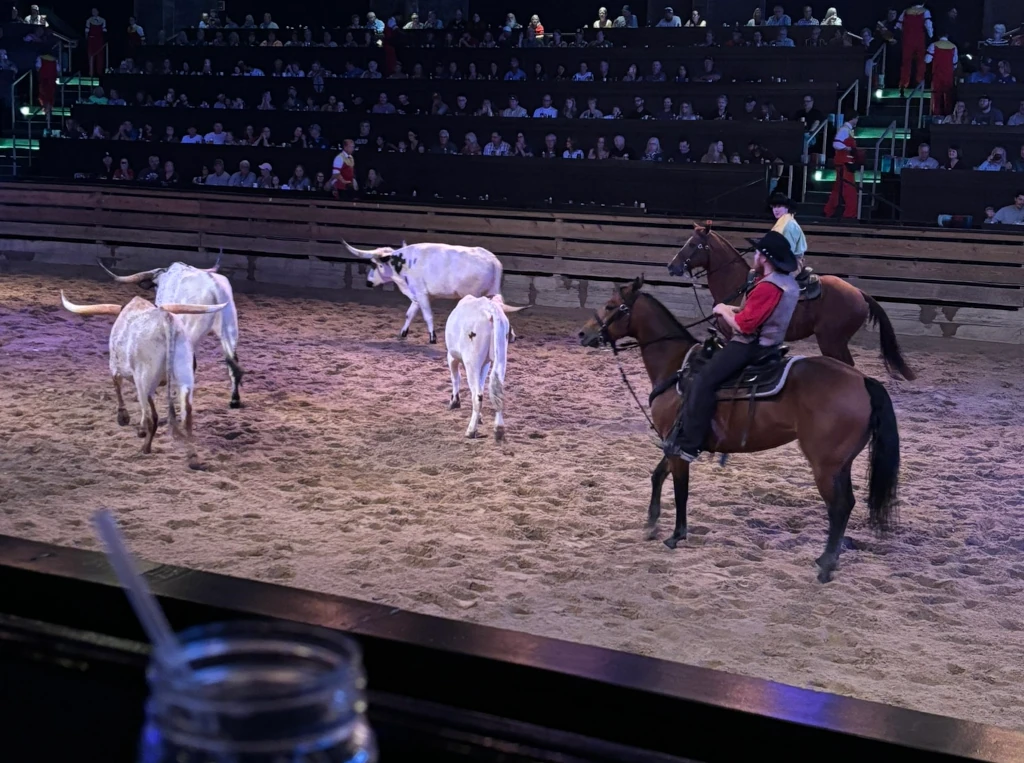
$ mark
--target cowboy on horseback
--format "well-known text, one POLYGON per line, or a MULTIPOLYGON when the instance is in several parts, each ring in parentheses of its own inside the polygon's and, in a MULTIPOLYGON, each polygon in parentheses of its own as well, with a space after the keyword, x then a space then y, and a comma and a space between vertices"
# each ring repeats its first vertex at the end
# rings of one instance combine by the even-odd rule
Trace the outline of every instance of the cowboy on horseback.
POLYGON ((741 309, 719 302, 712 311, 732 329, 732 337, 725 347, 714 354, 693 380, 675 426, 663 447, 667 455, 679 457, 688 462, 696 460, 708 436, 715 411, 718 387, 745 367, 763 357, 782 343, 799 299, 799 289, 793 274, 798 269, 797 259, 789 242, 781 232, 771 230, 761 239, 749 239, 755 250, 755 267, 765 273, 747 296, 741 309))

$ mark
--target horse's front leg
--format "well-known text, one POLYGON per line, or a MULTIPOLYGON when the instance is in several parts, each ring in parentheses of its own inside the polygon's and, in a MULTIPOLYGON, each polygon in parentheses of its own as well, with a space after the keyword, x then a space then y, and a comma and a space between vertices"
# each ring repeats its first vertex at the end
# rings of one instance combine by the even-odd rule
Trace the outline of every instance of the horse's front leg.
POLYGON ((652 493, 649 505, 646 529, 648 539, 655 539, 657 535, 657 523, 661 513, 661 495, 664 482, 668 474, 668 458, 664 456, 652 473, 651 477, 652 493))
POLYGON ((674 494, 676 506, 676 519, 673 534, 664 541, 665 545, 672 549, 676 548, 679 541, 685 541, 687 536, 687 521, 686 512, 688 496, 689 463, 676 457, 668 459, 673 479, 674 494))

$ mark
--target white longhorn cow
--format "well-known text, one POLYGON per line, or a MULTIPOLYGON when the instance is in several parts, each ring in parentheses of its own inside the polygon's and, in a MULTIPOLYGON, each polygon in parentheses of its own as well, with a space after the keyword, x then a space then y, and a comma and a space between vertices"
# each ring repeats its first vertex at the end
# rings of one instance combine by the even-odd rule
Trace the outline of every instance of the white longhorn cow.
POLYGON ((62 290, 61 299, 64 308, 79 315, 117 315, 109 337, 109 363, 117 399, 117 423, 125 427, 131 422, 122 395, 121 384, 124 379, 134 380, 141 411, 139 437, 145 437, 142 452, 148 454, 159 422, 154 396, 159 384, 166 382, 168 389, 168 424, 173 437, 186 440, 189 459, 196 455, 192 444, 194 376, 194 347, 180 316, 214 314, 224 309, 228 303, 212 305, 186 304, 165 304, 157 306, 137 296, 126 305, 109 304, 77 305, 68 302, 62 290), (175 412, 174 391, 176 387, 186 430, 183 434, 175 412))
POLYGON ((126 276, 118 276, 110 271, 97 259, 99 266, 119 283, 134 283, 147 290, 156 286, 155 302, 158 307, 167 304, 213 305, 226 304, 224 309, 203 314, 183 314, 181 320, 193 346, 197 346, 205 335, 213 332, 219 339, 231 382, 230 408, 241 407, 239 389, 243 374, 237 358, 238 330, 238 318, 230 281, 218 272, 220 257, 212 268, 201 269, 177 261, 167 268, 159 268, 126 276))
POLYGON ((487 297, 500 294, 503 269, 500 262, 494 254, 483 248, 430 243, 405 245, 398 249, 383 247, 371 250, 359 250, 342 241, 350 253, 366 261, 368 266, 367 283, 371 287, 391 282, 411 301, 400 336, 406 337, 411 323, 418 311, 422 310, 432 345, 436 340, 430 298, 459 299, 465 296, 487 297))
POLYGON ((460 366, 464 367, 472 398, 473 412, 466 433, 467 437, 476 437, 480 418, 484 386, 488 388, 491 403, 496 410, 494 432, 495 440, 504 438, 504 381, 507 359, 507 345, 513 336, 506 313, 518 312, 526 307, 508 307, 499 294, 490 298, 468 295, 463 297, 448 317, 445 328, 447 360, 452 382, 452 395, 448 410, 460 408, 460 366))

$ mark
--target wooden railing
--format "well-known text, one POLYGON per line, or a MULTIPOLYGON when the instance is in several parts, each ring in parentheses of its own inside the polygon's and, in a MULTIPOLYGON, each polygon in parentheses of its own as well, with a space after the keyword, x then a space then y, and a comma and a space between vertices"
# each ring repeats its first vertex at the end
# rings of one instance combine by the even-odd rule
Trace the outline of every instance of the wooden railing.
MULTIPOLYGON (((241 194, 143 190, 136 187, 0 184, 0 252, 12 260, 89 265, 98 256, 128 267, 146 268, 179 259, 202 263, 221 249, 239 279, 262 280, 255 273, 264 267, 288 283, 319 286, 324 263, 352 261, 340 241, 368 247, 428 241, 484 246, 500 256, 509 275, 540 279, 558 276, 566 283, 631 279, 642 272, 649 282, 669 292, 689 293, 689 280, 668 275, 666 265, 693 230, 689 221, 639 215, 518 211, 336 201, 321 196, 241 194)), ((973 232, 937 229, 889 229, 840 226, 807 226, 808 263, 819 272, 843 276, 866 292, 893 304, 886 305, 900 332, 1021 343, 1024 326, 1024 245, 1014 232, 973 232)), ((738 247, 746 247, 746 237, 762 234, 771 224, 718 221, 715 228, 738 247)), ((576 289, 580 307, 589 306, 586 289, 576 289)), ((595 290, 589 301, 605 298, 595 290)))

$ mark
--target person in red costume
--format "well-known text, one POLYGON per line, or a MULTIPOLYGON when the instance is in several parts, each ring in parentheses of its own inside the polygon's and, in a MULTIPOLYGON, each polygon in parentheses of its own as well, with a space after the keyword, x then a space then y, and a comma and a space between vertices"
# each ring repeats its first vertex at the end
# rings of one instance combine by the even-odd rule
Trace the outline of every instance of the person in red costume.
POLYGON ((46 127, 47 135, 51 128, 51 116, 55 98, 57 79, 60 73, 60 62, 52 55, 47 53, 37 57, 35 66, 38 73, 38 96, 39 102, 45 112, 47 125, 46 127))
POLYGON ((926 64, 931 64, 932 68, 931 85, 932 89, 931 108, 933 116, 945 116, 951 113, 954 105, 955 75, 955 70, 958 63, 958 50, 956 45, 948 39, 948 35, 942 34, 939 39, 928 46, 925 58, 926 64))
POLYGON ((861 153, 857 148, 854 135, 859 117, 855 114, 846 120, 834 137, 833 146, 835 150, 834 162, 836 170, 836 179, 830 196, 824 208, 825 217, 832 217, 841 209, 841 217, 848 219, 857 219, 857 211, 856 165, 861 159, 861 153))
POLYGON ((93 8, 90 16, 86 22, 87 50, 89 73, 90 78, 104 74, 106 69, 105 53, 104 48, 105 44, 106 24, 105 19, 100 16, 97 8, 93 8))
POLYGON ((914 70, 914 79, 913 83, 915 87, 923 81, 926 68, 925 57, 928 40, 934 36, 931 12, 921 3, 916 3, 903 11, 898 18, 896 28, 901 31, 902 60, 899 86, 902 93, 910 85, 912 63, 914 70))
POLYGON ((358 185, 355 178, 354 163, 354 142, 351 138, 343 141, 342 151, 335 157, 330 184, 333 188, 333 193, 336 198, 341 194, 347 194, 358 190, 358 185))

